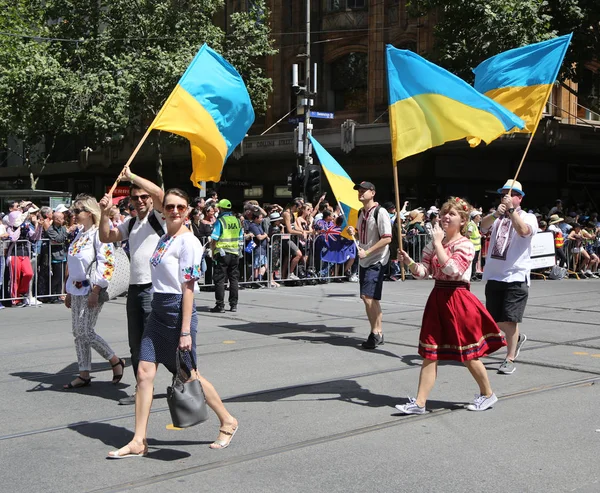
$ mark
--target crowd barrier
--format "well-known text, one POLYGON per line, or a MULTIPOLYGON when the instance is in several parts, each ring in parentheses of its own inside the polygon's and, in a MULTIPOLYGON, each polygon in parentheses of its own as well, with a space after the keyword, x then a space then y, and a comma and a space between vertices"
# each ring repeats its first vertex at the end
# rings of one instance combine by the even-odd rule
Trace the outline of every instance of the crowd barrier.
MULTIPOLYGON (((239 258, 239 284, 248 287, 274 287, 282 282, 291 283, 315 283, 346 279, 348 271, 357 280, 359 266, 357 257, 353 262, 335 263, 324 261, 322 257, 327 247, 323 237, 318 235, 305 239, 298 235, 276 234, 269 238, 266 255, 262 259, 258 248, 242 252, 239 258), (301 256, 296 253, 299 249, 301 256)), ((14 285, 19 276, 20 266, 11 254, 16 249, 22 253, 27 253, 33 276, 29 286, 29 298, 40 301, 53 301, 65 295, 64 286, 67 275, 67 262, 53 262, 51 252, 57 247, 47 238, 33 244, 26 240, 20 240, 16 242, 0 241, 0 302, 17 302, 23 298, 16 296, 14 285)), ((403 249, 417 262, 421 261, 423 249, 431 239, 427 234, 403 236, 403 249)), ((208 245, 210 237, 199 239, 205 247, 205 255, 203 261, 203 275, 199 284, 202 289, 214 290, 214 265, 208 245)), ((578 272, 581 254, 573 251, 575 243, 567 240, 564 247, 567 269, 573 273, 578 272)), ((399 266, 390 262, 388 276, 400 276, 399 266)))

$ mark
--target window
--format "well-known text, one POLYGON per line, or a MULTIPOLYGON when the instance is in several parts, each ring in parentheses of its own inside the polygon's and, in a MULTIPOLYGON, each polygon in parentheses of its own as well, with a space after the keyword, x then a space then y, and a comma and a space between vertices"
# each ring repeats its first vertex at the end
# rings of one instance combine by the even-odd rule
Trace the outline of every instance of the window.
POLYGON ((329 102, 329 107, 333 106, 333 111, 348 110, 364 110, 367 105, 367 84, 368 64, 367 53, 362 53, 352 52, 336 60, 331 64, 330 71, 330 93, 333 98, 333 105, 329 102))
POLYGON ((362 9, 366 8, 366 0, 327 0, 327 10, 331 12, 336 12, 341 10, 345 10, 362 9))

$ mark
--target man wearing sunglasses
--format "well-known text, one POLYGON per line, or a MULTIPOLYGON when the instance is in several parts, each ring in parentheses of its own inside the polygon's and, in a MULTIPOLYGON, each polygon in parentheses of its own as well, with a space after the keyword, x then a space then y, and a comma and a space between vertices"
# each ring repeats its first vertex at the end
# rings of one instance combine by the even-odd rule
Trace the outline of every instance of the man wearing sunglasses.
MULTIPOLYGON (((130 202, 135 210, 135 216, 127 219, 115 229, 110 229, 109 213, 112 206, 112 196, 107 194, 101 199, 100 203, 102 218, 99 229, 99 237, 102 242, 111 243, 128 240, 130 253, 130 281, 127 298, 127 312, 128 336, 133 370, 137 381, 137 372, 139 360, 139 351, 145 325, 151 310, 152 293, 151 288, 150 259, 161 236, 165 235, 165 221, 162 215, 162 206, 164 195, 163 190, 154 183, 131 172, 127 168, 125 176, 131 182, 130 193, 130 202)), ((130 405, 135 404, 135 394, 119 400, 120 405, 130 405)))
POLYGON ((487 282, 485 289, 486 299, 486 307, 507 338, 507 356, 497 372, 503 374, 512 374, 515 370, 514 360, 518 357, 520 350, 527 338, 524 334, 520 334, 518 325, 522 320, 527 301, 530 282, 530 273, 531 239, 538 230, 537 217, 521 209, 521 203, 525 195, 519 181, 508 180, 498 192, 501 196, 500 204, 495 212, 485 217, 481 223, 481 230, 485 233, 491 230, 490 241, 482 279, 487 282))

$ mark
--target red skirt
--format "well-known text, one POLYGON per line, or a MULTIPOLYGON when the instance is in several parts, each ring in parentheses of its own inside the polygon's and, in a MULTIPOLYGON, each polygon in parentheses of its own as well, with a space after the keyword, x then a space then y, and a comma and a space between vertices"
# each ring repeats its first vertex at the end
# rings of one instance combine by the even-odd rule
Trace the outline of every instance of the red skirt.
POLYGON ((463 362, 488 355, 507 345, 506 341, 495 321, 476 296, 469 291, 469 283, 445 281, 436 281, 435 286, 429 297, 425 308, 419 340, 419 354, 424 358, 432 360, 450 360, 463 362))

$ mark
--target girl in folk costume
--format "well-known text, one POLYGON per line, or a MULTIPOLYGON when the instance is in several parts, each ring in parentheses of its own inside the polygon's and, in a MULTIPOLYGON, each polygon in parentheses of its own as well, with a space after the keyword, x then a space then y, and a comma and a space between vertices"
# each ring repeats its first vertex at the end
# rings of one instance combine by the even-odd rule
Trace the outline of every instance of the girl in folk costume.
POLYGON ((428 396, 434 385, 437 374, 437 364, 439 360, 449 360, 463 362, 478 384, 480 392, 467 409, 474 411, 482 411, 494 405, 498 401, 491 388, 486 369, 479 358, 491 354, 507 344, 496 323, 482 304, 470 291, 471 265, 474 255, 474 248, 472 243, 465 235, 471 207, 465 201, 457 197, 445 203, 440 212, 441 227, 438 223, 432 232, 433 241, 424 248, 422 263, 415 263, 404 250, 398 250, 398 259, 406 264, 415 278, 426 279, 430 274, 435 280, 435 285, 425 307, 419 341, 419 354, 424 358, 420 375, 417 398, 411 398, 407 404, 394 406, 401 412, 407 414, 423 414, 427 412, 425 407, 428 396))

